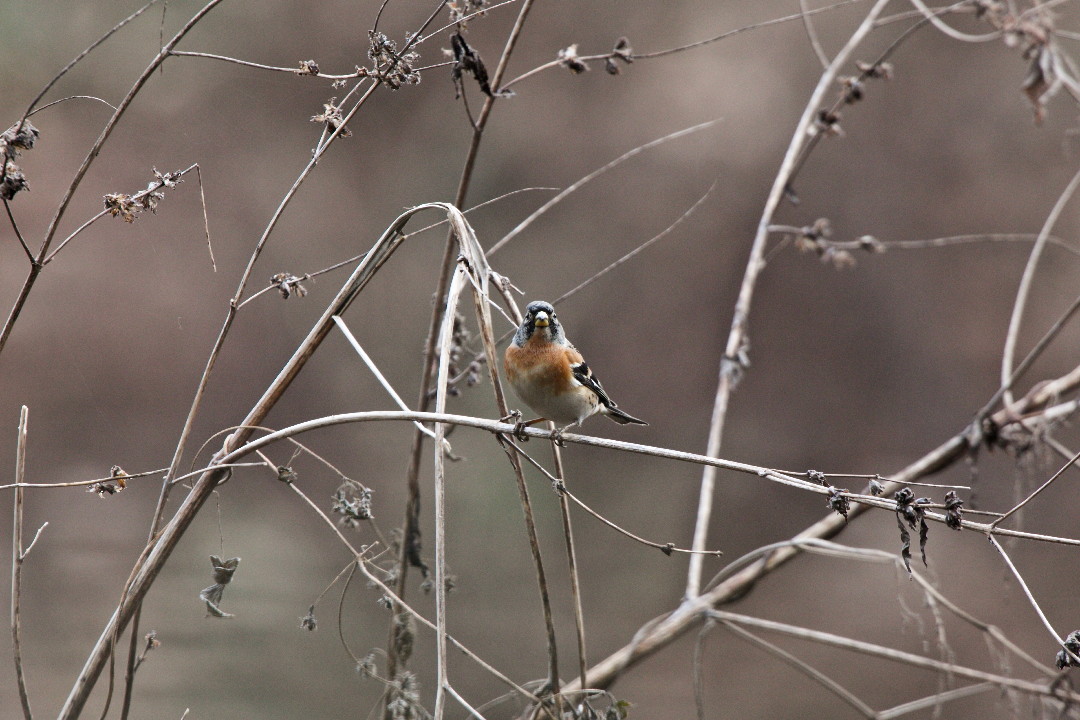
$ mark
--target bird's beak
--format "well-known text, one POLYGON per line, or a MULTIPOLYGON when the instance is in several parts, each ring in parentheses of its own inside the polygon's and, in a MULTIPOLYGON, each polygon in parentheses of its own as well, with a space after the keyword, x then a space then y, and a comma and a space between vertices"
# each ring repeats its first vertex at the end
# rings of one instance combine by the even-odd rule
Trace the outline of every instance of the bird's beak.
POLYGON ((540 311, 536 316, 534 320, 534 327, 547 327, 550 323, 549 318, 546 312, 540 311))

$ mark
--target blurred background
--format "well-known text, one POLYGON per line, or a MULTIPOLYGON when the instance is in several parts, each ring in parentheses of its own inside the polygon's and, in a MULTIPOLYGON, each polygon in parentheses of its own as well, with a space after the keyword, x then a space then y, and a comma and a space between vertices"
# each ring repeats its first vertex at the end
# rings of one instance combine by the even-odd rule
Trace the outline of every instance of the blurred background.
MULTIPOLYGON (((821 68, 800 20, 753 29, 692 50, 577 75, 556 66, 514 85, 515 96, 497 102, 484 136, 466 207, 526 188, 564 188, 636 146, 708 120, 710 127, 643 152, 571 194, 490 259, 529 299, 554 299, 668 227, 717 183, 698 209, 665 238, 559 305, 560 319, 620 406, 651 423, 643 429, 590 420, 583 432, 703 453, 719 366, 749 248, 768 192, 821 68)), ((217 271, 206 252, 199 185, 193 173, 132 224, 106 217, 73 240, 43 271, 0 358, 0 482, 11 482, 19 406, 29 406, 28 482, 49 483, 103 478, 115 463, 132 473, 168 466, 201 372, 251 251, 318 141, 323 103, 348 92, 327 81, 186 56, 171 59, 149 80, 89 171, 60 226, 61 239, 101 209, 103 194, 140 191, 160 171, 200 166, 217 271)), ((1030 241, 990 242, 856 255, 856 266, 840 270, 778 237, 758 286, 750 323, 750 368, 733 396, 722 457, 789 470, 890 474, 962 429, 998 387, 1002 345, 1030 241)), ((1031 62, 1003 40, 965 44, 925 26, 894 51, 892 80, 868 82, 865 101, 843 109, 843 136, 826 139, 809 159, 775 221, 800 227, 828 217, 836 239, 916 240, 966 234, 1037 233, 1077 167, 1077 109, 1064 93, 1049 99, 1041 125, 1021 87, 1031 62)), ((138 673, 132 717, 367 717, 382 687, 357 673, 337 635, 339 584, 317 605, 318 631, 301 630, 300 618, 351 558, 322 521, 267 472, 239 471, 206 506, 148 595, 141 625, 162 641, 138 673), (198 591, 211 584, 209 555, 243 558, 222 605, 235 619, 208 619, 198 591)), ((407 206, 453 199, 473 131, 446 66, 423 71, 420 85, 376 92, 288 205, 257 264, 250 293, 281 271, 302 276, 358 254, 407 206)), ((43 718, 59 710, 143 546, 160 486, 151 476, 104 500, 79 488, 27 493, 26 534, 49 522, 23 567, 23 655, 33 706, 43 718)), ((450 625, 452 634, 519 683, 545 677, 544 629, 515 485, 505 456, 488 434, 459 430, 449 490, 450 625)), ((765 580, 732 609, 1002 672, 980 633, 949 620, 942 650, 933 614, 916 585, 890 566, 806 556, 765 580)), ((637 54, 672 48, 799 12, 796 1, 638 3, 578 0, 536 3, 510 63, 508 79, 543 64, 576 42, 582 55, 608 52, 623 35, 637 54)), ((367 66, 368 35, 380 2, 227 1, 210 13, 178 47, 288 68, 312 58, 326 74, 367 66)), ((677 605, 685 586, 686 556, 665 557, 575 513, 590 665, 629 642, 640 625, 677 605)), ((285 300, 272 291, 242 309, 215 370, 184 466, 206 438, 242 419, 346 278, 347 268, 306 282, 308 297, 285 300)), ((564 452, 570 489, 606 517, 656 542, 691 543, 701 470, 697 467, 571 445, 564 452)), ((346 322, 403 398, 414 403, 445 231, 410 238, 349 311, 346 322)), ((9 127, 60 68, 139 5, 124 2, 0 3, 0 126, 9 127)), ((717 627, 705 639, 703 671, 707 717, 857 717, 851 708, 774 658, 717 627)), ((986 539, 931 525, 928 573, 947 596, 1049 665, 1058 649, 986 539)), ((41 139, 19 160, 32 190, 15 197, 10 208, 31 248, 37 247, 71 178, 112 112, 102 102, 72 99, 33 116, 41 139)), ((749 476, 721 473, 709 544, 727 555, 706 561, 706 578, 754 547, 788 539, 828 512, 821 499, 749 476)), ((387 534, 402 520, 409 426, 367 423, 318 432, 301 440, 372 490, 375 519, 387 534)), ((176 0, 133 21, 57 83, 43 101, 88 94, 117 104, 160 47, 202 5, 176 0)), ((392 402, 336 331, 268 418, 275 428, 332 413, 391 408, 392 402)), ((689 718, 693 713, 693 633, 623 675, 612 691, 640 718, 689 718)), ((778 640, 879 709, 937 692, 940 677, 814 645, 778 640)), ((1079 266, 1074 202, 1053 230, 1068 246, 1046 249, 1020 338, 1022 355, 1075 298, 1079 266)), ((1074 595, 1075 549, 1019 542, 1010 553, 1060 634, 1080 626, 1074 595)), ((557 498, 539 473, 529 470, 567 680, 575 674, 573 618, 557 498)), ((1047 477, 1059 460, 983 453, 978 459, 978 506, 1003 511, 1047 477)), ((376 603, 380 593, 357 580, 341 604, 343 634, 359 656, 385 645, 389 615, 376 603)), ((532 189, 485 206, 468 217, 488 248, 555 193, 532 189)), ((1075 489, 1062 482, 1028 508, 1019 524, 1035 532, 1075 537, 1075 489)), ((468 22, 467 38, 493 71, 520 6, 515 2, 468 22)), ((6 218, 0 228, 0 304, 7 315, 29 267, 6 218)), ((813 26, 830 57, 844 45, 871 5, 857 2, 813 16, 813 26)), ((895 518, 875 511, 851 523, 839 541, 900 552, 895 518)), ((1019 392, 1076 366, 1078 330, 1068 327, 1019 386, 1019 392)), ((433 3, 389 2, 379 28, 400 45, 432 11, 433 3)), ((917 19, 899 1, 852 60, 872 61, 917 19)), ((948 718, 984 718, 1031 706, 992 691, 947 707, 948 718)), ((476 707, 505 688, 456 656, 450 679, 476 707)), ((339 479, 315 462, 299 458, 299 486, 327 510, 339 479)), ((432 634, 420 630, 413 663, 425 702, 433 698, 432 634)), ((495 417, 488 381, 451 400, 450 412, 495 417)), ((0 716, 18 717, 12 662, 0 665, 0 716)), ((430 459, 422 474, 425 557, 432 557, 430 459)), ((446 62, 445 31, 420 45, 420 66, 446 62)), ((406 599, 433 618, 433 604, 413 572, 406 599)), ((1054 6, 1055 27, 1077 30, 1075 3, 1054 6)), ((936 476, 941 483, 972 484, 972 467, 961 464, 936 476)), ((969 34, 991 29, 969 13, 948 20, 969 34)), ((1076 38, 1057 37, 1063 58, 1080 52, 1076 38)), ((468 77, 464 83, 474 115, 483 100, 468 77)), ((374 540, 364 527, 351 531, 357 545, 374 540)), ((10 537, 11 512, 2 512, 0 536, 10 537)), ((102 681, 87 712, 100 712, 102 681)), ((529 450, 548 463, 546 448, 534 441, 529 450)))

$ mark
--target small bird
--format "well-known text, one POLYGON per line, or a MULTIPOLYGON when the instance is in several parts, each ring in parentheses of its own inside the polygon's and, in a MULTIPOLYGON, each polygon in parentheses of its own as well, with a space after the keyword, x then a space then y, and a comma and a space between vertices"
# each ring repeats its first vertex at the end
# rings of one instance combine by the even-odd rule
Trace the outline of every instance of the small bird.
POLYGON ((525 316, 506 352, 504 366, 507 378, 522 401, 542 417, 520 425, 524 427, 547 419, 557 426, 556 442, 563 431, 582 422, 598 411, 619 424, 649 424, 620 410, 607 394, 578 351, 567 339, 551 304, 543 301, 534 301, 527 306, 525 316))

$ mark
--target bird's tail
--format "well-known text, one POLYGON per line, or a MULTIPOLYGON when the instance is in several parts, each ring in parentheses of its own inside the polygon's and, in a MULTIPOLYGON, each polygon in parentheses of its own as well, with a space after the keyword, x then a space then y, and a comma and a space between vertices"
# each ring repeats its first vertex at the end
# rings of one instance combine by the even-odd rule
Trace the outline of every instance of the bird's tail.
POLYGON ((613 406, 605 406, 604 410, 605 414, 615 422, 621 424, 631 424, 648 425, 647 422, 634 417, 613 406))

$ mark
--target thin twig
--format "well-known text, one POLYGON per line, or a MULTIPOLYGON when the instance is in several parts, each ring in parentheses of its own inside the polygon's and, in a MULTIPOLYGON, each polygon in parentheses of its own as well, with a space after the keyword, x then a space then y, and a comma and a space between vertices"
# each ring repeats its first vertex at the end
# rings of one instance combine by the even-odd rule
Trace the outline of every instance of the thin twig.
MULTIPOLYGON (((399 408, 406 411, 409 409, 401 397, 385 377, 371 358, 359 343, 340 316, 334 316, 333 321, 345 336, 347 340, 379 382, 391 397, 399 408)), ((419 423, 414 423, 416 428, 430 437, 435 438, 437 434, 419 423)))
POLYGON ((964 33, 953 28, 947 24, 939 17, 940 13, 932 10, 921 0, 909 0, 934 27, 952 39, 970 43, 980 43, 999 39, 1003 33, 999 30, 977 35, 964 33))
POLYGON ((85 95, 73 95, 53 101, 35 109, 31 112, 27 114, 27 117, 31 117, 39 112, 55 105, 76 99, 90 99, 104 104, 115 111, 118 108, 100 97, 85 95))
MULTIPOLYGON (((178 180, 191 171, 198 169, 198 165, 194 164, 189 167, 165 177, 158 177, 147 187, 131 195, 130 201, 137 204, 147 196, 160 191, 167 186, 167 181, 178 180)), ((86 221, 56 246, 42 261, 42 265, 48 265, 64 247, 76 237, 93 224, 104 216, 114 214, 111 210, 107 209, 99 212, 86 221)))
POLYGON ((203 180, 201 174, 201 168, 197 163, 195 166, 200 193, 200 197, 204 220, 204 227, 209 255, 213 271, 217 273, 217 268, 212 247, 211 237, 209 227, 208 213, 206 200, 203 180))
MULTIPOLYGON (((1021 589, 1043 624, 1056 643, 1064 647, 1062 637, 1055 629, 1045 614, 1020 573, 996 537, 990 535, 988 539, 1002 557, 1010 571, 1016 579, 1021 589)), ((1065 648, 1074 661, 1080 661, 1072 652, 1065 648)))
POLYGON ((585 280, 553 301, 553 305, 558 305, 563 301, 572 296, 598 279, 631 259, 672 232, 675 228, 692 215, 705 201, 717 186, 717 181, 714 181, 706 192, 688 209, 662 231, 624 255, 601 270, 585 280))
POLYGON ((3 203, 11 225, 22 248, 28 259, 31 263, 35 262, 34 256, 27 244, 11 211, 10 205, 7 199, 2 199, 3 203))
MULTIPOLYGON (((564 544, 566 551, 571 587, 571 597, 574 609, 575 627, 578 655, 578 672, 580 685, 587 689, 587 655, 584 616, 581 595, 580 583, 572 523, 567 499, 565 493, 560 493, 560 513, 564 534, 564 544)), ((551 446, 557 486, 565 489, 565 473, 560 446, 552 441, 551 446)), ((548 422, 549 429, 555 430, 554 423, 548 422)))
MULTIPOLYGON (((455 242, 452 232, 447 234, 439 267, 439 273, 434 293, 434 302, 424 342, 423 360, 417 404, 418 409, 426 411, 431 400, 430 392, 435 370, 436 344, 445 308, 445 299, 453 266, 455 242)), ((408 464, 405 478, 407 497, 402 525, 402 540, 397 566, 397 580, 395 586, 399 596, 404 594, 409 566, 409 553, 412 547, 419 542, 419 512, 420 500, 419 475, 425 435, 418 431, 413 431, 408 464)), ((494 94, 487 97, 474 125, 469 147, 454 197, 454 205, 459 208, 465 204, 483 133, 497 98, 494 94)), ((491 79, 491 87, 498 87, 531 9, 533 0, 524 0, 491 79)), ((397 656, 395 650, 396 627, 391 623, 387 662, 387 671, 392 680, 397 670, 397 656)), ((384 719, 390 720, 389 701, 384 707, 384 719)), ((525 485, 522 478, 518 483, 519 491, 525 485)), ((439 10, 445 5, 445 1, 439 4, 439 10)), ((421 38, 418 32, 414 39, 421 38)), ((534 550, 534 561, 538 554, 534 550)))
MULTIPOLYGON (((706 39, 680 46, 646 53, 633 53, 629 56, 632 60, 651 59, 683 52, 711 44, 745 32, 802 19, 809 16, 830 11, 837 8, 863 1, 861 0, 843 0, 834 4, 737 28, 706 39)), ((563 62, 560 58, 536 67, 500 86, 492 82, 492 87, 498 87, 501 92, 526 79, 541 72, 561 66, 563 62)), ((608 53, 582 56, 578 58, 583 62, 602 61, 616 58, 616 53, 608 53)))
MULTIPOLYGON (((294 483, 289 485, 290 489, 304 500, 336 535, 338 539, 352 554, 356 565, 369 581, 390 599, 396 606, 400 607, 420 623, 432 631, 436 631, 436 625, 406 603, 381 579, 371 571, 370 562, 361 551, 357 551, 342 533, 336 523, 307 495, 294 483)), ((519 695, 529 701, 536 702, 539 698, 484 661, 472 651, 450 635, 447 639, 460 651, 472 660, 479 666, 519 695)))
POLYGON ((866 718, 874 720, 878 717, 876 712, 856 695, 822 672, 778 646, 761 638, 730 621, 723 621, 722 624, 731 632, 759 647, 804 674, 809 678, 835 695, 866 718))
POLYGON ((215 60, 263 70, 287 73, 293 75, 307 76, 333 80, 340 80, 357 79, 370 77, 369 72, 362 68, 352 73, 340 74, 331 74, 310 72, 300 67, 281 67, 268 65, 226 56, 203 52, 183 51, 170 51, 170 55, 178 57, 194 57, 215 60))
POLYGON ((487 252, 488 257, 492 256, 529 226, 538 218, 569 195, 597 177, 616 167, 627 160, 647 150, 665 143, 708 128, 716 124, 720 120, 712 120, 676 131, 629 150, 603 166, 589 173, 567 187, 532 213, 494 244, 487 252))
MULTIPOLYGON (((1007 387, 1013 373, 1014 359, 1020 328, 1027 302, 1033 282, 1037 265, 1047 241, 1058 219, 1080 183, 1080 170, 1078 170, 1057 199, 1053 208, 1047 217, 1030 254, 1021 279, 1011 315, 1002 356, 1001 375, 1001 384, 1007 387)), ((1003 395, 1005 406, 1012 406, 1014 402, 1012 392, 1007 389, 1003 395)))
POLYGON ((995 528, 1002 522, 1025 506, 1038 495, 1060 477, 1080 459, 1080 452, 1074 454, 1059 470, 1039 487, 1009 510, 993 521, 990 525, 991 528, 995 528))
MULTIPOLYGON (((444 720, 446 700, 446 691, 449 687, 447 645, 447 618, 446 597, 447 593, 446 542, 446 454, 444 450, 446 426, 438 421, 435 425, 434 500, 435 540, 435 590, 436 628, 436 695, 433 715, 435 720, 444 720)), ((450 357, 453 340, 454 319, 460 294, 467 285, 466 274, 471 270, 463 263, 459 263, 455 272, 446 296, 446 310, 439 342, 439 355, 436 404, 436 412, 445 412, 449 375, 450 357)), ((464 245, 465 239, 459 237, 459 241, 464 245)))
POLYGON ((877 720, 892 720, 922 710, 933 707, 938 707, 945 703, 983 693, 997 688, 993 683, 984 682, 942 692, 910 702, 895 706, 889 709, 878 712, 876 716, 877 720))
POLYGON ((21 623, 20 614, 22 565, 28 550, 24 551, 22 543, 23 523, 24 490, 22 486, 25 476, 27 441, 28 406, 22 405, 20 415, 17 438, 15 475, 16 487, 14 495, 14 515, 12 535, 12 558, 11 609, 10 622, 13 646, 13 657, 19 696, 25 720, 33 720, 22 660, 21 647, 21 623))
POLYGON ((1022 680, 986 672, 952 663, 945 662, 898 650, 833 634, 792 625, 723 611, 710 611, 708 615, 719 621, 726 621, 746 626, 754 627, 792 637, 871 656, 943 673, 949 676, 958 676, 980 681, 989 682, 1035 696, 1046 697, 1075 702, 1080 701, 1080 693, 1054 688, 1050 684, 1022 680))
MULTIPOLYGON (((430 412, 402 411, 365 411, 326 416, 295 424, 248 442, 221 456, 221 464, 227 464, 270 444, 318 429, 342 424, 362 422, 436 422, 480 429, 498 436, 505 436, 520 430, 515 424, 478 417, 430 412)), ((832 492, 829 488, 799 478, 783 475, 765 467, 666 448, 568 433, 558 436, 565 442, 714 467, 739 472, 772 482, 820 495, 828 495, 832 492)), ((922 474, 947 457, 959 457, 958 447, 962 447, 962 438, 949 441, 889 480, 885 488, 886 496, 903 486, 906 473, 922 474)), ((989 524, 961 520, 961 527, 983 533, 1080 547, 1080 539, 1001 528, 991 528, 989 524)), ((895 513, 896 503, 890 498, 844 492, 843 496, 854 501, 848 518, 872 507, 895 513)), ((527 436, 553 440, 554 432, 531 427, 521 429, 527 436)), ((927 511, 926 519, 945 524, 945 515, 927 511)), ((826 519, 838 518, 842 524, 844 518, 835 514, 826 519)), ((516 453, 507 453, 512 457, 517 457, 516 453)))
POLYGON ((799 0, 801 15, 804 27, 809 42, 823 69, 827 68, 829 64, 828 57, 823 48, 814 26, 805 0, 799 0))

